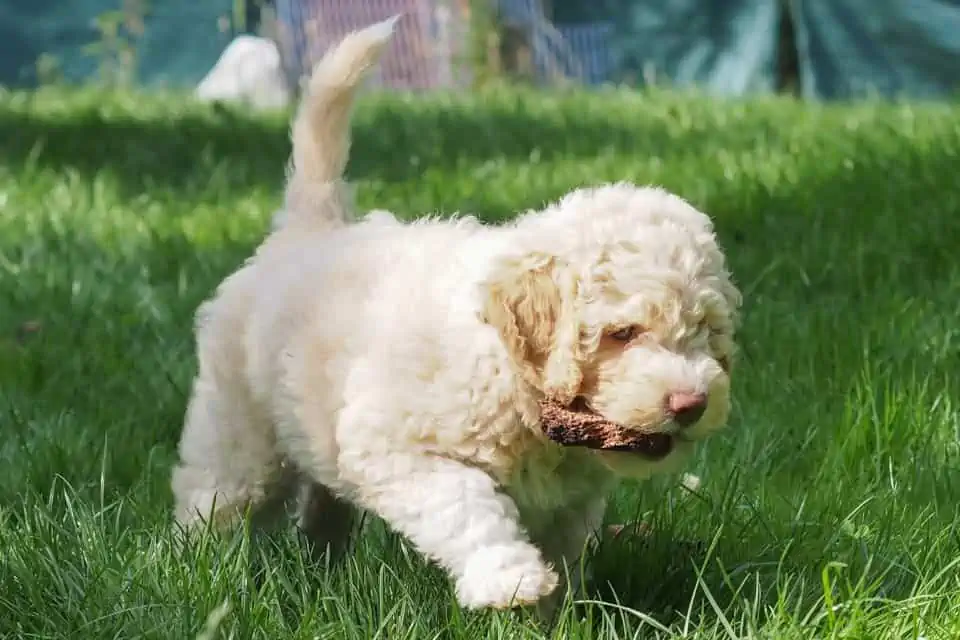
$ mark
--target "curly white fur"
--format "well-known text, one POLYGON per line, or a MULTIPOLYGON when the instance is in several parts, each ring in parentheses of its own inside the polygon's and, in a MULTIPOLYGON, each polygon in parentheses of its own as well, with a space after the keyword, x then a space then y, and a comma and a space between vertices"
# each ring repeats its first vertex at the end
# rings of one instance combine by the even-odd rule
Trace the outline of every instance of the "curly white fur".
POLYGON ((390 36, 390 25, 379 24, 350 36, 319 65, 293 128, 294 158, 286 216, 247 263, 225 280, 197 315, 198 368, 172 481, 178 521, 188 526, 208 517, 226 526, 247 508, 260 508, 287 492, 286 469, 295 469, 315 496, 300 523, 320 537, 336 537, 322 519, 349 503, 374 512, 450 573, 460 602, 466 607, 506 607, 556 596, 564 563, 574 572, 583 547, 601 523, 606 497, 619 474, 639 478, 675 465, 696 441, 725 423, 729 407, 728 372, 739 293, 730 281, 708 217, 668 192, 621 183, 576 191, 540 211, 530 211, 504 227, 488 227, 469 217, 401 223, 385 212, 358 224, 346 224, 341 177, 346 158, 349 112, 355 87, 390 36), (596 412, 633 428, 672 435, 673 453, 658 462, 635 454, 564 448, 546 439, 540 428, 538 402, 544 396, 565 401, 580 397, 596 412), (666 397, 675 392, 708 394, 708 406, 697 424, 680 428, 666 407, 666 397), (636 327, 628 342, 611 337, 618 328, 636 327))

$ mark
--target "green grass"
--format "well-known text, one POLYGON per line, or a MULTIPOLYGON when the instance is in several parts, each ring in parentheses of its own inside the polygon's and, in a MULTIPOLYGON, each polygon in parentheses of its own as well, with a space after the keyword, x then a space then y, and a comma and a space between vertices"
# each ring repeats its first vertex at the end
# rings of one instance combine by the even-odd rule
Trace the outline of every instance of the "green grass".
MULTIPOLYGON (((548 638, 960 638, 960 269, 960 106, 806 106, 780 98, 718 103, 699 96, 656 93, 552 96, 498 92, 478 98, 366 99, 359 110, 351 176, 359 182, 359 204, 403 213, 468 210, 496 222, 581 184, 621 179, 663 184, 712 213, 746 299, 731 428, 708 443, 689 467, 704 480, 698 495, 685 495, 673 478, 623 487, 608 517, 613 522, 642 513, 656 528, 650 540, 604 540, 594 558, 593 603, 569 609, 548 638)), ((195 306, 256 246, 279 199, 288 144, 284 117, 254 119, 229 110, 192 107, 179 97, 52 93, 0 95, 0 638, 194 638, 208 625, 214 638, 538 638, 545 633, 523 614, 460 612, 444 578, 375 522, 345 565, 327 567, 310 564, 290 531, 253 541, 244 531, 178 550, 169 533, 169 475, 194 362, 191 328, 195 306)))

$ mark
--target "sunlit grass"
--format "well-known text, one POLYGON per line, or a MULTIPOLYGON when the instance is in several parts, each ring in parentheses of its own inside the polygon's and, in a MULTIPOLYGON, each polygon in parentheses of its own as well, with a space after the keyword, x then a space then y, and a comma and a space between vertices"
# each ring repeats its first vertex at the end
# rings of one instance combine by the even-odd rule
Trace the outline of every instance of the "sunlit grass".
POLYGON ((461 612, 443 575, 374 521, 343 566, 312 565, 292 531, 253 541, 243 532, 178 548, 171 533, 168 479, 194 362, 191 328, 194 308, 257 244, 279 199, 288 145, 285 116, 255 118, 225 109, 192 106, 181 97, 51 93, 0 95, 0 638, 194 638, 206 628, 211 637, 258 638, 698 638, 960 638, 960 428, 958 383, 960 295, 960 109, 952 106, 806 106, 779 98, 727 103, 672 93, 567 95, 503 92, 474 97, 366 98, 359 110, 352 173, 361 207, 387 207, 404 216, 464 210, 494 223, 582 184, 622 179, 663 184, 711 213, 746 298, 731 428, 707 444, 689 468, 704 480, 695 496, 677 487, 675 477, 622 488, 608 517, 613 521, 643 515, 655 528, 650 540, 605 539, 593 560, 592 603, 568 609, 551 631, 521 614, 461 612))

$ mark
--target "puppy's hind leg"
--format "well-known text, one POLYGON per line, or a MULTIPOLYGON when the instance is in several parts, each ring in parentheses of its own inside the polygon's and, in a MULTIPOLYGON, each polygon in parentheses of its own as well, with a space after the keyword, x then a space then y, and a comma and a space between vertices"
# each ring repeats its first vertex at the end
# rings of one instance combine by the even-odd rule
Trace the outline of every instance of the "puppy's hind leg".
POLYGON ((358 519, 356 510, 350 503, 339 498, 329 489, 323 485, 312 480, 304 478, 301 482, 298 506, 298 525, 311 547, 310 551, 315 559, 326 553, 329 560, 338 560, 347 549, 352 531, 358 519))
POLYGON ((264 507, 282 503, 282 493, 288 484, 276 446, 274 428, 266 413, 252 397, 245 378, 245 360, 243 341, 245 311, 242 296, 232 296, 228 286, 220 290, 228 299, 221 298, 200 308, 197 336, 199 371, 193 387, 179 446, 180 461, 172 473, 172 488, 175 500, 174 516, 181 525, 192 527, 210 519, 217 528, 231 526, 249 509, 261 512, 264 507))

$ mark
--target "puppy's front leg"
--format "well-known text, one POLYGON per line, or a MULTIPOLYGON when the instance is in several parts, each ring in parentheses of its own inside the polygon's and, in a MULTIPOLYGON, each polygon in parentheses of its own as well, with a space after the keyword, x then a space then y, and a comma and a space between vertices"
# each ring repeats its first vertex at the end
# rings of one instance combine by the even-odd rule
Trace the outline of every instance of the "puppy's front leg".
POLYGON ((565 588, 558 589, 548 598, 543 599, 538 605, 538 614, 544 618, 552 618, 567 591, 575 598, 581 596, 583 574, 586 570, 581 561, 590 550, 601 528, 607 502, 604 497, 581 498, 581 500, 557 509, 551 514, 543 519, 531 533, 535 541, 542 550, 546 558, 561 572, 562 584, 565 588))
POLYGON ((519 515, 513 500, 500 492, 493 478, 480 470, 452 460, 426 454, 343 451, 341 457, 342 473, 356 484, 359 503, 376 513, 412 542, 420 551, 443 566, 455 579, 458 602, 466 608, 504 608, 533 603, 554 591, 559 577, 544 561, 539 550, 529 542, 519 523, 519 515))

